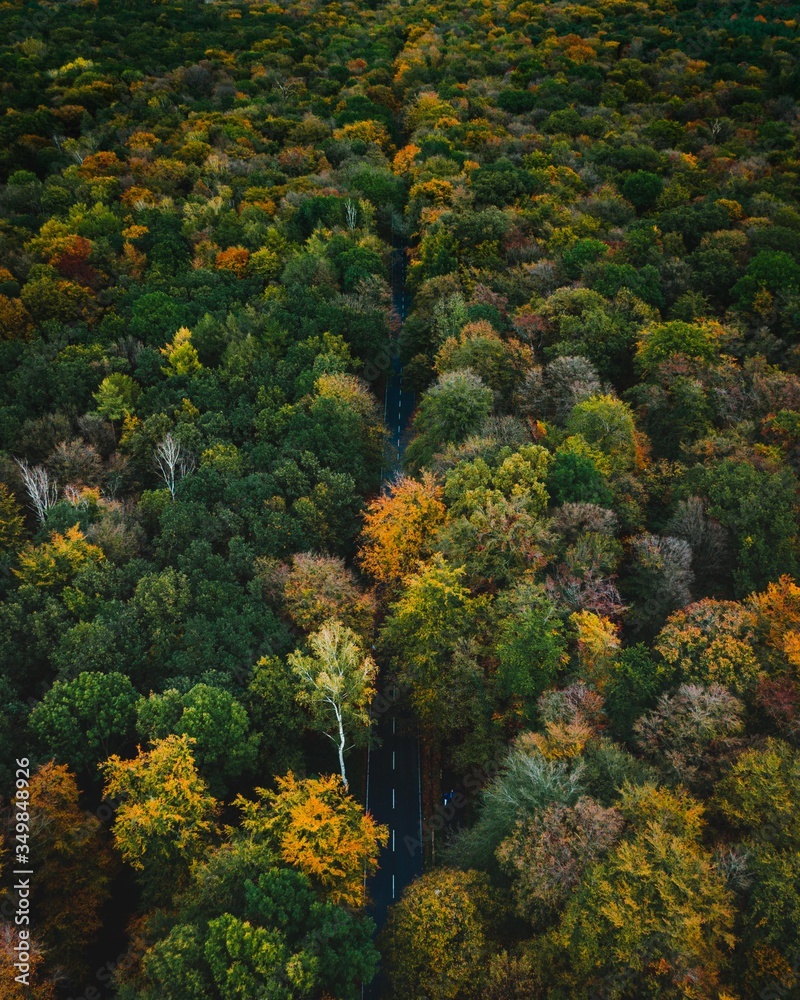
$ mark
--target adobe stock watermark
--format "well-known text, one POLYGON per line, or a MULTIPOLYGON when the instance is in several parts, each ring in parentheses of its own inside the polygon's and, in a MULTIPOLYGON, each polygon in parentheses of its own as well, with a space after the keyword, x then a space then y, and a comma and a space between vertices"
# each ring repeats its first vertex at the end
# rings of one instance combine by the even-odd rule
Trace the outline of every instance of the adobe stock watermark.
POLYGON ((12 805, 14 832, 14 868, 12 873, 15 877, 13 891, 16 904, 14 915, 14 923, 17 930, 17 940, 13 947, 15 954, 14 968, 16 972, 15 981, 26 986, 30 986, 31 961, 31 914, 30 910, 31 878, 34 873, 31 865, 30 822, 30 763, 27 757, 16 758, 15 789, 12 805))

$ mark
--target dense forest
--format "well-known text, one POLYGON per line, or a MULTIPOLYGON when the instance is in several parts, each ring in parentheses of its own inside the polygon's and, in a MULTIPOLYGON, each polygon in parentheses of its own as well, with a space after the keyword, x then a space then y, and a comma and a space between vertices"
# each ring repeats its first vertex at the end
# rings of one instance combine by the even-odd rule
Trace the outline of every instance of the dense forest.
POLYGON ((0 7, 0 775, 0 997, 4 1000, 535 1000, 800 998, 800 945, 800 5, 786 0, 298 0, 5 0, 0 7), (365 769, 378 700, 391 688, 406 731, 420 734, 424 870, 376 922, 369 887, 389 830, 364 807, 365 769), (416 404, 400 443, 385 423, 384 396, 393 364, 416 404), (406 320, 393 307, 392 258, 405 253, 406 320))

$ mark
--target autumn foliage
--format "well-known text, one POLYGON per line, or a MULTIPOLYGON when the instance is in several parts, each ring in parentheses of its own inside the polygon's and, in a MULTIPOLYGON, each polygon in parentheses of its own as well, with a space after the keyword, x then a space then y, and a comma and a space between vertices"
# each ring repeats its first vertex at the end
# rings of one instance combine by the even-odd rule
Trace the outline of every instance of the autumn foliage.
MULTIPOLYGON (((791 3, 423 0, 396 3, 244 0, 41 3, 0 4, 0 703, 0 799, 10 801, 18 754, 30 755, 36 858, 32 983, 24 996, 94 1000, 356 1000, 369 994, 385 1000, 737 1000, 798 995, 800 664, 800 41, 791 3), (395 781, 422 794, 422 836, 412 858, 382 848, 405 819, 365 789, 367 771, 389 797, 390 752, 419 747, 420 774, 398 753, 395 781), (382 856, 397 878, 392 901, 370 880, 382 856)), ((7 910, 0 928, 0 996, 21 1000, 7 910)), ((1 895, 13 900, 13 826, 5 827, 1 895)))
POLYGON ((433 535, 444 519, 445 508, 442 502, 442 489, 431 477, 418 481, 405 477, 398 481, 387 494, 371 502, 365 517, 360 558, 363 569, 382 583, 393 584, 398 582, 415 570, 419 562, 430 550, 433 535))
POLYGON ((236 803, 243 812, 243 828, 252 837, 262 839, 274 846, 283 860, 309 876, 331 902, 357 907, 365 905, 363 873, 375 872, 378 850, 388 839, 388 829, 376 824, 369 814, 365 815, 357 804, 345 794, 341 780, 336 776, 317 779, 297 779, 290 771, 285 777, 278 777, 276 790, 258 789, 259 800, 251 801, 240 797, 236 803))

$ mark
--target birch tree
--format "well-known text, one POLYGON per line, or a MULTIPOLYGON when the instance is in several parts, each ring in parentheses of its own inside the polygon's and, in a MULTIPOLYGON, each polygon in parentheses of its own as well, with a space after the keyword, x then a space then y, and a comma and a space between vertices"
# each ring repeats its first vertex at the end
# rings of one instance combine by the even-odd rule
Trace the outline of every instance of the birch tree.
POLYGON ((174 502, 177 482, 194 469, 194 459, 171 433, 167 433, 156 447, 154 457, 155 463, 159 473, 170 493, 171 498, 174 502))
POLYGON ((370 727, 369 707, 375 692, 374 684, 378 669, 371 656, 365 652, 358 634, 337 620, 329 620, 308 637, 309 655, 296 651, 289 656, 289 663, 302 684, 296 699, 308 708, 317 726, 333 742, 337 749, 342 780, 348 786, 344 755, 358 737, 360 730, 362 735, 370 727))
POLYGON ((31 506, 40 524, 45 522, 48 512, 58 502, 58 484, 45 467, 41 465, 31 467, 26 460, 16 459, 15 461, 20 471, 21 478, 31 506))

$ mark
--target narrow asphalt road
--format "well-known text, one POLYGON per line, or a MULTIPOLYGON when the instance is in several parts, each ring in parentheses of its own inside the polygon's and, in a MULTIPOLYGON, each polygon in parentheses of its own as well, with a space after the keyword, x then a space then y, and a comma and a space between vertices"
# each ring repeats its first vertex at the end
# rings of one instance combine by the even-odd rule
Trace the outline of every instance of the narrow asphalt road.
MULTIPOLYGON (((423 851, 422 843, 421 780, 418 736, 415 727, 397 710, 395 689, 379 691, 372 708, 376 744, 368 752, 366 791, 366 807, 376 821, 389 827, 389 840, 379 857, 379 870, 367 883, 371 903, 369 911, 380 930, 385 922, 389 906, 399 898, 404 888, 422 872, 423 851)), ((385 392, 385 420, 391 436, 391 450, 383 474, 382 489, 386 487, 401 470, 405 438, 414 407, 414 393, 403 388, 401 383, 402 367, 398 352, 394 350, 385 392)), ((411 302, 405 286, 406 262, 406 243, 395 237, 392 247, 392 306, 403 325, 411 302)), ((385 985, 380 975, 363 993, 364 1000, 378 1000, 385 985)))
MULTIPOLYGON (((386 380, 384 420, 390 431, 391 452, 394 460, 388 462, 383 471, 382 489, 401 471, 406 432, 410 423, 415 403, 415 393, 402 387, 402 364, 399 351, 396 344, 396 349, 392 351, 391 367, 386 380)), ((401 330, 411 305, 410 298, 406 289, 406 276, 407 262, 405 241, 395 237, 392 249, 391 275, 393 308, 400 321, 401 330)))
MULTIPOLYGON (((389 906, 398 899, 406 885, 422 872, 421 792, 418 741, 416 732, 409 731, 408 722, 395 711, 393 691, 377 696, 373 712, 376 719, 374 732, 381 742, 368 754, 367 807, 375 819, 389 828, 389 844, 380 852, 378 872, 368 881, 368 891, 371 898, 370 913, 380 929, 385 922, 389 906)), ((365 996, 380 995, 367 992, 365 996)))

